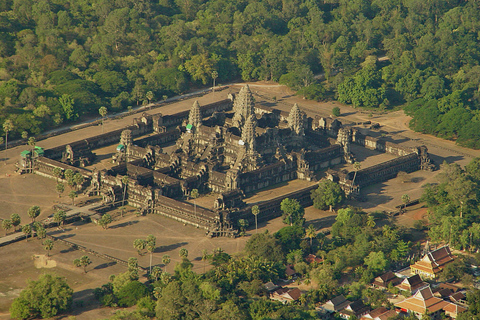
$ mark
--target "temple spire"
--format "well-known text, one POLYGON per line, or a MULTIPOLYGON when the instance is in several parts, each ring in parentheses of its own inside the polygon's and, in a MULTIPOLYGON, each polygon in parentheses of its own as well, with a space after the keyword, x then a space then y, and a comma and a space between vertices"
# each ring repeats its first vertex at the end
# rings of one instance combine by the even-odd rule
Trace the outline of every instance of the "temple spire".
POLYGON ((298 105, 295 103, 291 110, 289 115, 288 118, 288 123, 290 128, 298 134, 301 135, 304 133, 304 120, 305 116, 303 112, 299 109, 298 105))
POLYGON ((253 95, 248 85, 245 85, 240 91, 235 99, 233 108, 234 112, 233 120, 233 126, 241 129, 246 122, 249 117, 253 114, 255 114, 255 110, 254 106, 255 102, 253 95))
POLYGON ((200 108, 200 106, 197 100, 196 100, 192 106, 190 110, 188 122, 188 124, 191 124, 194 128, 198 128, 202 123, 202 116, 200 108))

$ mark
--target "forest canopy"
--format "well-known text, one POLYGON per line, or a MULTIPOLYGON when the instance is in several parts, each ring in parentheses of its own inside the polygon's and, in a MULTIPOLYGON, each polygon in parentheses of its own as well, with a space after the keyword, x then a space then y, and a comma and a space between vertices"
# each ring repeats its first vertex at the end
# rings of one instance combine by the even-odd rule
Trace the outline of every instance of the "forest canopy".
POLYGON ((233 79, 280 81, 314 99, 336 96, 341 102, 373 108, 386 108, 407 103, 407 112, 414 117, 410 126, 415 130, 457 140, 462 145, 479 148, 480 117, 478 105, 480 82, 479 50, 480 10, 478 1, 451 0, 445 1, 403 0, 297 0, 291 1, 215 0, 201 1, 159 0, 79 0, 5 0, 0 3, 0 126, 7 118, 12 120, 15 128, 9 133, 19 137, 23 130, 34 136, 49 127, 74 120, 85 114, 96 114, 102 105, 113 111, 181 93, 193 86, 212 84, 214 76, 219 84, 233 79), (315 83, 314 74, 325 73, 326 85, 315 83))

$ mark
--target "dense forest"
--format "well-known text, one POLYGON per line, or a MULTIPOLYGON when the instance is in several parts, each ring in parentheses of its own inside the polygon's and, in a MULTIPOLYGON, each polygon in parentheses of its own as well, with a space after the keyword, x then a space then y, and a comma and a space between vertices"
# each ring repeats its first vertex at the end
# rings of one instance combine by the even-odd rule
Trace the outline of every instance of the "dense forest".
POLYGON ((407 103, 407 112, 413 116, 412 129, 458 141, 461 145, 480 148, 480 117, 478 105, 480 82, 479 50, 480 24, 480 3, 474 0, 291 0, 256 0, 162 0, 158 1, 140 0, 5 0, 0 2, 0 125, 9 117, 14 125, 6 129, 17 138, 24 132, 35 135, 52 126, 72 121, 85 114, 97 114, 100 106, 114 111, 181 93, 194 86, 211 84, 214 79, 221 83, 234 79, 279 81, 295 89, 308 98, 319 99, 334 97, 342 102, 360 106, 383 109, 407 103), (327 80, 317 84, 312 75, 324 72, 327 80), (380 62, 374 57, 388 57, 380 62))

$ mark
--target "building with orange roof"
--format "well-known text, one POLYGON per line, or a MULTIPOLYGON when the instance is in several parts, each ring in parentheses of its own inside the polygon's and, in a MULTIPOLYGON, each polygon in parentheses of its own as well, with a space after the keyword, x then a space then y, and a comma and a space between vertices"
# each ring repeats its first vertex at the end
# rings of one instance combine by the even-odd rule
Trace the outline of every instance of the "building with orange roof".
POLYGON ((423 281, 422 280, 419 275, 414 275, 412 276, 404 279, 400 284, 396 286, 398 289, 403 290, 409 292, 413 294, 419 289, 428 286, 428 283, 427 283, 423 281))
POLYGON ((466 308, 444 300, 434 296, 432 292, 430 287, 426 287, 418 290, 413 296, 395 304, 395 306, 403 312, 408 313, 415 315, 419 319, 426 313, 434 318, 439 315, 441 311, 443 311, 455 320, 458 314, 467 310, 466 308))
POLYGON ((412 274, 417 274, 423 277, 433 279, 437 278, 439 274, 447 264, 453 262, 454 258, 448 246, 444 246, 440 248, 433 251, 428 252, 423 258, 415 263, 415 264, 410 266, 412 274))

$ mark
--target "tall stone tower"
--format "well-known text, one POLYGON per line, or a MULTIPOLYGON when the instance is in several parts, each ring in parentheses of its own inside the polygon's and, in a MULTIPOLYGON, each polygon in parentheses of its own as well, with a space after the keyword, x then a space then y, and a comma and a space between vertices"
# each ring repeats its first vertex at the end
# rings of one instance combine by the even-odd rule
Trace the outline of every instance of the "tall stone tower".
POLYGON ((301 111, 296 103, 295 103, 290 112, 288 118, 288 122, 289 126, 295 133, 299 135, 303 135, 304 133, 305 118, 305 114, 301 111))
POLYGON ((132 134, 131 130, 130 130, 126 129, 128 130, 123 130, 121 133, 120 144, 122 144, 126 148, 133 144, 132 134))
POLYGON ((242 135, 241 137, 248 151, 249 150, 254 150, 255 148, 256 125, 256 118, 255 114, 251 114, 247 119, 242 131, 242 135))
POLYGON ((249 117, 253 114, 255 114, 254 107, 254 103, 255 103, 252 92, 250 90, 249 86, 245 85, 240 91, 235 99, 233 107, 234 113, 235 111, 232 122, 234 127, 241 129, 246 122, 249 117))
POLYGON ((198 128, 202 123, 202 116, 200 108, 200 106, 197 100, 196 100, 192 106, 189 115, 188 124, 191 124, 194 128, 198 128))

